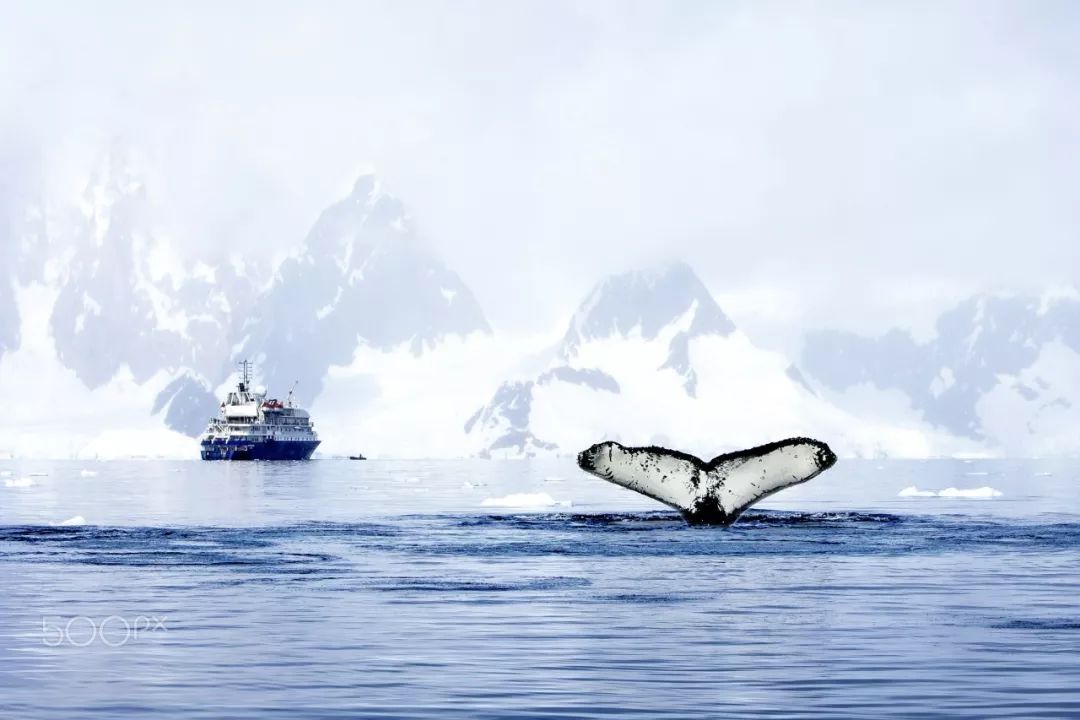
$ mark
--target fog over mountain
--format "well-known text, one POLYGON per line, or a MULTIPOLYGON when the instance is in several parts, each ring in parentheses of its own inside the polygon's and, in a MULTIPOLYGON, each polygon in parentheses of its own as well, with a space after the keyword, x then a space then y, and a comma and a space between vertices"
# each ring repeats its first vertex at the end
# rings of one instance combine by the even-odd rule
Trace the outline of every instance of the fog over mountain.
POLYGON ((260 382, 311 407, 328 455, 362 450, 389 455, 569 453, 590 435, 727 446, 796 431, 833 433, 848 454, 1058 454, 1078 451, 1076 287, 1080 286, 1077 188, 1080 171, 1078 10, 1073 3, 843 4, 831 8, 763 3, 433 3, 157 6, 117 0, 94 6, 10 5, 0 26, 0 390, 12 411, 1 421, 0 454, 186 454, 245 356, 259 362, 260 382))

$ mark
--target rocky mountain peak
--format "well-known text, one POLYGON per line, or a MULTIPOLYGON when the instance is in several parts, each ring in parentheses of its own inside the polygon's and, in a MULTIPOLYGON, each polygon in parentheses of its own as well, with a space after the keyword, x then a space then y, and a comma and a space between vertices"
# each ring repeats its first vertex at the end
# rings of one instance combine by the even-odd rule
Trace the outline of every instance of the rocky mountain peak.
POLYGON ((594 287, 573 317, 562 344, 563 354, 573 353, 584 342, 615 336, 626 337, 637 331, 646 340, 656 339, 663 329, 693 313, 688 330, 690 336, 709 334, 727 335, 734 331, 735 326, 724 313, 695 273, 686 263, 676 262, 656 269, 627 272, 609 277, 594 287))

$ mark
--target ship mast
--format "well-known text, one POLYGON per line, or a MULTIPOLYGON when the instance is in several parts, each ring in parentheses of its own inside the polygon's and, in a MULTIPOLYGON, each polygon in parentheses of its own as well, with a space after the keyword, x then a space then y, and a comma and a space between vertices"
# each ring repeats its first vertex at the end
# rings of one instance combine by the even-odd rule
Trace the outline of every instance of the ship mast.
POLYGON ((239 363, 241 371, 241 378, 239 390, 242 392, 247 392, 250 385, 250 379, 251 363, 246 358, 239 363))

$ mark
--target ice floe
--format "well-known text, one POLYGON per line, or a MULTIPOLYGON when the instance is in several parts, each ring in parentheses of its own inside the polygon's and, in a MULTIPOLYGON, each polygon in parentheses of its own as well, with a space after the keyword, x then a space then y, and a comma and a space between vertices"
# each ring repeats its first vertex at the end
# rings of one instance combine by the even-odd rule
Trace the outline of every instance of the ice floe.
POLYGON ((977 488, 958 488, 952 487, 944 489, 938 493, 938 497, 967 498, 989 498, 1003 496, 1002 492, 994 488, 987 486, 977 488))
POLYGON ((33 486, 35 483, 31 478, 27 477, 21 478, 7 478, 4 482, 5 487, 12 488, 25 488, 33 486))
POLYGON ((535 508, 559 506, 567 507, 571 506, 571 501, 556 501, 549 493, 516 493, 497 498, 487 498, 480 504, 485 507, 535 508))
POLYGON ((936 497, 937 495, 936 491, 926 490, 921 490, 915 486, 904 487, 898 494, 898 497, 936 497))
POLYGON ((951 487, 939 491, 927 490, 921 490, 915 486, 908 486, 899 491, 898 497, 934 497, 957 498, 990 498, 1003 496, 1003 492, 988 486, 977 488, 959 488, 951 487))

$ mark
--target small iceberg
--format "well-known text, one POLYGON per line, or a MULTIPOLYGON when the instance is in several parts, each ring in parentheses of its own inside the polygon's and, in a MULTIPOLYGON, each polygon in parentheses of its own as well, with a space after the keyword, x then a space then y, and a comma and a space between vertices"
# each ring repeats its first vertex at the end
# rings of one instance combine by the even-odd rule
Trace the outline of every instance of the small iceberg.
POLYGON ((932 497, 955 498, 990 498, 1003 496, 1003 492, 988 486, 977 488, 968 488, 964 489, 952 487, 936 492, 931 490, 921 490, 915 486, 908 486, 899 491, 897 497, 932 497))
POLYGON ((963 498, 989 498, 1002 496, 1003 492, 988 486, 977 488, 970 488, 964 489, 952 487, 944 489, 938 493, 938 497, 963 498))
POLYGON ((571 501, 557 501, 547 493, 515 493, 499 498, 488 498, 482 501, 481 506, 487 507, 530 508, 537 508, 558 506, 567 507, 571 506, 571 501))
POLYGON ((898 493, 898 497, 936 497, 937 493, 930 490, 921 490, 915 486, 910 486, 905 488, 904 488, 898 493))
POLYGON ((21 478, 7 478, 4 482, 5 487, 12 488, 25 488, 33 486, 35 483, 31 478, 27 477, 21 478))
POLYGON ((57 523, 50 523, 51 526, 56 527, 61 527, 82 526, 86 524, 85 520, 82 515, 77 515, 57 523))
POLYGON ((86 477, 93 477, 98 475, 98 471, 84 469, 80 471, 80 476, 85 478, 86 477))
POLYGON ((12 474, 10 470, 4 470, 0 471, 0 477, 8 477, 12 474))

